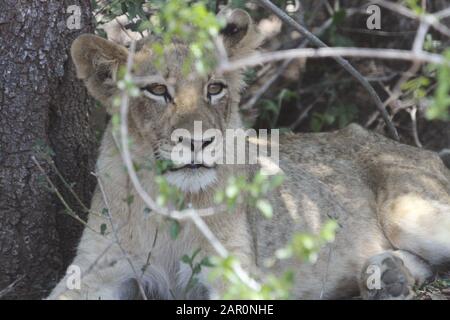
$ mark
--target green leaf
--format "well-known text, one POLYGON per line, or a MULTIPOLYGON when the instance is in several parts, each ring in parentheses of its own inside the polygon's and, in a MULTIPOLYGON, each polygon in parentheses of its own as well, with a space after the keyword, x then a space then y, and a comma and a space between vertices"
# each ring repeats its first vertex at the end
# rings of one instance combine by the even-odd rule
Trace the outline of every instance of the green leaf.
POLYGON ((263 199, 259 199, 256 203, 256 206, 266 218, 272 218, 273 214, 273 210, 271 204, 267 200, 263 199))
POLYGON ((101 37, 105 39, 107 39, 107 34, 105 30, 100 28, 97 28, 96 30, 96 34, 101 37))
POLYGON ((228 198, 235 198, 239 193, 239 188, 238 188, 235 184, 227 186, 225 193, 228 198))
POLYGON ((205 257, 201 260, 200 265, 201 265, 205 267, 212 267, 216 266, 214 265, 209 257, 205 257))
POLYGON ((333 16, 332 18, 333 22, 334 25, 338 25, 345 21, 346 15, 347 15, 345 9, 341 9, 337 11, 336 11, 333 16))
POLYGON ((200 273, 201 269, 201 265, 199 264, 197 264, 192 270, 192 272, 194 275, 200 273))
POLYGON ((284 180, 284 175, 278 174, 273 176, 270 183, 271 183, 272 188, 276 188, 282 185, 282 184, 284 180))
POLYGON ((123 200, 128 204, 126 205, 131 205, 134 201, 134 197, 133 195, 129 195, 128 197, 123 200))
POLYGON ((148 20, 142 20, 138 23, 137 28, 136 32, 137 31, 142 32, 146 30, 151 28, 152 25, 150 21, 148 20))
MULTIPOLYGON (((441 120, 446 121, 450 120, 450 66, 445 64, 438 67, 437 72, 437 87, 435 91, 434 98, 430 106, 426 111, 426 115, 428 119, 433 120, 441 120)), ((447 49, 444 54, 447 63, 450 63, 450 49, 447 49)))
POLYGON ((328 220, 322 228, 321 232, 320 232, 322 239, 326 241, 327 242, 333 242, 335 238, 335 234, 338 227, 338 223, 334 220, 328 220))
POLYGON ((190 265, 191 263, 191 258, 187 255, 186 254, 182 256, 181 260, 182 262, 190 265))
POLYGON ((101 224, 100 229, 100 231, 101 235, 105 235, 107 229, 107 225, 105 224, 101 224))
POLYGON ((216 204, 222 204, 225 199, 225 193, 223 191, 219 191, 215 193, 214 200, 216 204))
POLYGON ((168 170, 174 166, 173 162, 169 160, 160 160, 156 161, 156 173, 159 175, 161 175, 168 171, 168 170))
POLYGON ((176 220, 172 220, 170 226, 170 235, 173 240, 174 240, 178 237, 180 230, 180 225, 178 221, 176 220))
POLYGON ((311 119, 310 123, 310 127, 313 132, 320 132, 323 126, 323 122, 322 117, 321 117, 316 113, 314 113, 311 119))
POLYGON ((278 109, 278 105, 273 101, 269 100, 262 100, 261 102, 261 106, 264 112, 265 111, 270 111, 276 113, 278 113, 279 107, 278 109))
POLYGON ((293 252, 291 247, 285 247, 287 248, 278 249, 275 254, 277 258, 282 260, 283 259, 287 259, 292 257, 293 252))

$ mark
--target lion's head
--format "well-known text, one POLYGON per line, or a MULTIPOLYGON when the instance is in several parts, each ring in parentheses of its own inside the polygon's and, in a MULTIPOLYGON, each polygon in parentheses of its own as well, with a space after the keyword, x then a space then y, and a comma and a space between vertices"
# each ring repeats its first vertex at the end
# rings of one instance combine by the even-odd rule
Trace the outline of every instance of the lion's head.
MULTIPOLYGON (((242 127, 238 107, 241 90, 243 86, 242 72, 236 71, 222 74, 212 73, 205 75, 197 74, 193 65, 187 74, 185 61, 189 54, 188 44, 175 40, 171 45, 164 48, 165 65, 156 67, 151 44, 153 40, 149 38, 141 41, 136 45, 134 76, 146 79, 140 85, 141 95, 130 100, 129 109, 129 129, 132 140, 146 156, 153 160, 171 160, 171 153, 175 145, 182 146, 189 155, 187 160, 175 161, 175 166, 165 174, 168 182, 187 192, 195 193, 214 184, 218 177, 226 175, 225 165, 215 163, 214 159, 209 161, 199 161, 197 156, 209 148, 216 148, 219 142, 214 135, 194 136, 194 122, 201 122, 202 131, 206 133, 208 129, 217 129, 222 132, 229 128, 233 129, 242 127), (181 135, 174 139, 172 134, 177 128, 181 135)), ((116 74, 120 67, 126 64, 129 52, 127 48, 93 35, 82 35, 73 42, 71 53, 79 78, 83 79, 91 95, 107 107, 109 112, 113 112, 112 99, 120 93, 116 83, 116 74)), ((249 54, 259 45, 260 38, 250 17, 246 12, 239 9, 228 10, 219 13, 226 18, 227 24, 221 33, 220 39, 230 60, 249 54)))

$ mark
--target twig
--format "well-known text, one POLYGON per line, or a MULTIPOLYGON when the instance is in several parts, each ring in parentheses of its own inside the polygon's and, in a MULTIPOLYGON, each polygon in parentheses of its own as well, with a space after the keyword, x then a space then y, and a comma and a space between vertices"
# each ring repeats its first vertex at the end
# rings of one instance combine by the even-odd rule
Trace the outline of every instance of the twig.
MULTIPOLYGON (((106 195, 104 191, 103 185, 99 177, 95 175, 97 177, 99 186, 106 206, 107 206, 108 215, 107 216, 111 225, 112 231, 114 235, 115 242, 111 243, 96 259, 91 265, 88 270, 84 276, 94 267, 101 258, 110 248, 113 244, 117 244, 121 250, 125 258, 129 264, 135 274, 138 285, 144 300, 147 300, 146 295, 135 268, 132 262, 127 253, 121 245, 118 235, 118 231, 114 224, 110 213, 111 211, 106 195)), ((95 233, 100 234, 99 232, 88 225, 85 221, 78 217, 75 213, 70 207, 67 203, 64 198, 48 176, 45 171, 34 156, 32 156, 32 161, 36 164, 38 168, 45 176, 46 180, 50 185, 58 197, 65 207, 69 215, 75 219, 89 229, 95 233)), ((60 177, 62 180, 63 178, 61 175, 60 177)), ((76 199, 81 202, 79 198, 76 199)), ((91 213, 90 209, 88 212, 91 213)), ((73 190, 71 190, 74 194, 73 190)))
POLYGON ((417 32, 413 45, 412 51, 416 53, 420 53, 423 52, 423 46, 425 41, 426 35, 429 29, 430 25, 427 23, 422 21, 417 32))
MULTIPOLYGON (((385 107, 390 104, 395 100, 399 98, 402 92, 402 85, 405 83, 413 76, 418 72, 422 64, 418 61, 413 61, 412 65, 408 71, 404 73, 395 86, 393 91, 383 105, 385 107)), ((412 53, 419 54, 423 53, 423 50, 422 50, 426 35, 429 29, 430 25, 426 22, 422 21, 417 32, 412 49, 412 53)))
POLYGON ((113 241, 108 244, 108 245, 101 253, 101 254, 97 256, 97 257, 86 270, 81 276, 81 278, 85 277, 90 273, 103 257, 110 249, 115 243, 116 245, 115 241, 113 241))
POLYGON ((155 247, 158 236, 159 227, 156 228, 156 229, 154 238, 152 246, 149 252, 147 257, 146 262, 142 268, 141 278, 144 276, 145 272, 150 264, 150 260, 152 255, 152 253, 155 247))
POLYGON ((414 141, 417 147, 421 148, 423 147, 420 141, 419 134, 418 136, 417 120, 417 116, 416 118, 417 112, 417 107, 413 107, 409 112, 411 118, 412 126, 412 130, 414 141))
POLYGON ((400 14, 407 17, 424 22, 430 25, 435 29, 446 36, 450 38, 450 28, 440 23, 439 20, 449 15, 448 8, 435 14, 426 13, 419 15, 413 11, 401 5, 383 0, 373 0, 372 2, 380 5, 390 10, 400 14))
POLYGON ((95 17, 99 14, 106 10, 108 6, 112 5, 114 2, 118 2, 120 0, 112 0, 110 4, 109 1, 106 1, 106 4, 95 12, 94 13, 94 17, 95 17))
POLYGON ((297 49, 291 49, 265 53, 257 53, 244 58, 232 61, 228 63, 224 62, 219 65, 219 72, 231 71, 274 61, 297 58, 334 58, 342 56, 353 57, 381 59, 386 59, 412 61, 423 62, 444 65, 450 65, 441 55, 426 52, 416 53, 407 50, 389 49, 370 49, 362 48, 340 47, 328 47, 316 49, 311 48, 297 49))
POLYGON ((300 124, 307 116, 309 112, 314 106, 314 105, 323 97, 319 96, 302 111, 295 121, 288 127, 292 130, 295 130, 300 124))
MULTIPOLYGON (((251 109, 254 105, 267 91, 273 84, 284 72, 290 64, 294 59, 290 59, 284 61, 278 68, 274 74, 265 82, 263 84, 245 104, 240 109, 244 111, 251 109)), ((305 110, 289 128, 293 129, 299 125, 299 124, 313 106, 313 103, 305 109, 305 110)), ((333 23, 331 18, 324 22, 314 34, 317 36, 319 36, 333 23)), ((309 39, 305 39, 297 48, 303 48, 309 43, 309 39)), ((359 11, 357 10, 349 10, 348 15, 349 17, 359 11)), ((318 7, 323 4, 323 1, 317 6, 318 7)))
MULTIPOLYGON (((113 241, 109 243, 109 244, 96 258, 90 265, 81 275, 81 280, 87 276, 94 268, 99 262, 106 254, 115 243, 116 245, 115 241, 113 241)), ((61 295, 70 290, 72 290, 67 287, 67 285, 65 289, 61 294, 61 295)))
POLYGON ((20 276, 10 284, 6 287, 1 290, 0 291, 0 298, 1 298, 6 295, 13 290, 13 289, 17 284, 18 283, 26 276, 24 275, 22 275, 20 276))
MULTIPOLYGON (((284 72, 294 59, 290 59, 284 61, 278 68, 276 71, 256 92, 240 109, 244 111, 251 109, 255 104, 267 91, 272 85, 284 72)), ((329 26, 333 20, 328 19, 319 29, 316 33, 318 35, 322 34, 329 26)), ((297 48, 303 48, 309 43, 309 39, 305 39, 297 48)))
POLYGON ((322 286, 321 291, 319 297, 320 300, 322 300, 324 296, 326 288, 326 285, 328 281, 329 269, 329 268, 331 261, 332 252, 333 252, 332 248, 332 244, 330 244, 327 258, 327 262, 326 267, 325 274, 322 280, 322 286))
MULTIPOLYGON (((402 86, 413 76, 418 72, 422 64, 417 61, 413 61, 413 63, 409 70, 403 74, 397 82, 395 86, 393 91, 385 101, 383 105, 384 108, 391 104, 395 100, 396 100, 401 96, 402 92, 402 86)), ((420 54, 424 52, 423 47, 427 32, 428 32, 430 25, 428 22, 422 21, 421 22, 418 29, 416 35, 412 48, 412 52, 416 54, 420 54)), ((416 143, 418 146, 421 145, 419 141, 417 135, 416 143)), ((377 115, 374 116, 376 117, 371 119, 375 120, 377 115)), ((415 112, 414 117, 415 119, 415 112)))
POLYGON ((221 8, 221 6, 225 5, 221 3, 225 1, 221 0, 216 0, 215 7, 215 11, 216 15, 220 10, 221 8))
MULTIPOLYGON (((65 178, 57 167, 54 161, 54 160, 49 157, 45 156, 44 158, 46 161, 48 163, 59 178, 68 191, 71 193, 75 200, 82 208, 85 212, 86 213, 94 214, 98 216, 103 216, 101 213, 93 211, 87 207, 74 190, 73 188, 65 178)), ((42 173, 47 174, 42 170, 44 169, 40 168, 42 173)), ((75 210, 71 209, 72 213, 75 210)))
MULTIPOLYGON (((342 55, 335 55, 334 58, 342 67, 358 80, 367 91, 375 103, 381 113, 391 135, 394 140, 400 140, 397 131, 390 118, 385 108, 383 108, 383 104, 375 90, 365 78, 346 60, 342 58, 342 55)), ((260 4, 278 16, 281 20, 297 30, 307 38, 315 45, 320 48, 327 48, 328 46, 307 29, 299 24, 288 15, 269 0, 259 0, 260 4)))
POLYGON ((131 36, 125 26, 123 26, 123 25, 117 17, 113 20, 118 24, 120 28, 127 36, 130 40, 135 40, 134 37, 131 36))
POLYGON ((69 191, 85 212, 87 213, 91 212, 89 208, 85 205, 78 195, 63 176, 57 167, 52 159, 48 159, 46 158, 47 161, 55 172, 64 185, 69 191))
MULTIPOLYGON (((217 238, 211 231, 204 221, 198 216, 194 210, 189 212, 189 213, 192 220, 196 226, 202 233, 212 246, 219 255, 223 258, 229 257, 229 254, 225 247, 223 246, 217 238)), ((242 269, 241 265, 238 263, 231 266, 237 277, 250 288, 254 290, 259 291, 261 288, 260 284, 250 277, 244 269, 242 269)))
POLYGON ((66 209, 66 213, 73 218, 95 233, 100 234, 99 232, 88 225, 85 221, 80 218, 68 204, 65 200, 64 198, 57 188, 48 176, 46 172, 39 163, 35 157, 35 156, 30 157, 44 176, 47 182, 52 188, 58 198, 66 209))
POLYGON ((449 8, 442 10, 433 14, 433 15, 439 19, 444 19, 450 16, 450 6, 449 8))

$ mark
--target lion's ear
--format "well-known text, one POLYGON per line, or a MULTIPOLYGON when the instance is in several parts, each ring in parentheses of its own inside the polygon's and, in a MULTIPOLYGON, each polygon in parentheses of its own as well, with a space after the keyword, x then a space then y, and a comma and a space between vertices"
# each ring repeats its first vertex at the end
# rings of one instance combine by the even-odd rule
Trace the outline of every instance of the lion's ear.
POLYGON ((71 55, 76 68, 78 78, 83 79, 91 95, 100 101, 106 103, 116 90, 116 74, 119 66, 126 64, 128 53, 127 48, 97 36, 89 34, 85 34, 78 37, 73 43, 71 49, 71 55))
POLYGON ((249 14, 245 11, 241 9, 236 9, 224 8, 218 13, 218 17, 222 17, 225 18, 226 23, 225 27, 220 31, 223 38, 224 45, 227 51, 229 57, 233 59, 248 55, 250 54, 261 44, 262 38, 258 31, 249 14))

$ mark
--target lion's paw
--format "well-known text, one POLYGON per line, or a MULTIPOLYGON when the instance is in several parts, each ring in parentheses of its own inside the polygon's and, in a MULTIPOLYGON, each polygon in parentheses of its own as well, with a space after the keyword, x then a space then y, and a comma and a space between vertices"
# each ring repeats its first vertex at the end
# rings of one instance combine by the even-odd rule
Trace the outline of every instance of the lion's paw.
POLYGON ((360 282, 361 294, 364 299, 377 300, 399 300, 412 299, 415 295, 413 288, 415 282, 410 272, 405 266, 403 260, 391 253, 384 253, 371 257, 361 272, 360 282))

